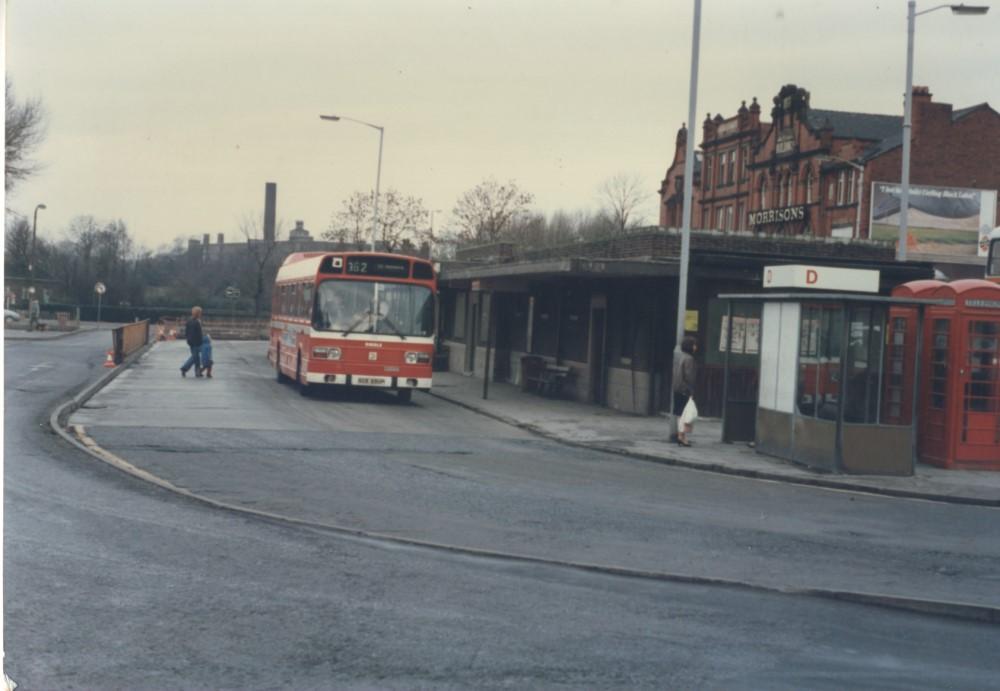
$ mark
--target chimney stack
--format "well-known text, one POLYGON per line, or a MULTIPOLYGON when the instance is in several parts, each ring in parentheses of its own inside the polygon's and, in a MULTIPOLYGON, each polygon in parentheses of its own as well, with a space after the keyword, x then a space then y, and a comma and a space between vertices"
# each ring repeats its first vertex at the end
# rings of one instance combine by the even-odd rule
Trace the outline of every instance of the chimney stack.
POLYGON ((270 244, 275 242, 276 193, 276 183, 268 182, 265 187, 265 200, 264 223, 263 233, 265 241, 270 244))

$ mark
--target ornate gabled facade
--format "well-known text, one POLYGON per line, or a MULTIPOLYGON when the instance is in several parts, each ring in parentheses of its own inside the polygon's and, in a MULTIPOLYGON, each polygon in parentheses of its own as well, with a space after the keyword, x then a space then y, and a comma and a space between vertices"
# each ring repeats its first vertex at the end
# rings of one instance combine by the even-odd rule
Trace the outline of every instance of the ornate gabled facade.
MULTIPOLYGON (((697 184, 692 222, 693 228, 823 238, 868 239, 872 182, 899 183, 902 116, 814 109, 807 89, 791 84, 783 86, 773 100, 769 122, 763 122, 757 101, 742 104, 734 117, 708 116, 703 123, 701 172, 697 184)), ((995 191, 1000 189, 1000 115, 986 103, 958 110, 946 103, 934 103, 927 87, 914 87, 911 183, 995 191)), ((674 159, 661 187, 661 226, 679 227, 684 158, 681 143, 687 135, 682 127, 674 159)))

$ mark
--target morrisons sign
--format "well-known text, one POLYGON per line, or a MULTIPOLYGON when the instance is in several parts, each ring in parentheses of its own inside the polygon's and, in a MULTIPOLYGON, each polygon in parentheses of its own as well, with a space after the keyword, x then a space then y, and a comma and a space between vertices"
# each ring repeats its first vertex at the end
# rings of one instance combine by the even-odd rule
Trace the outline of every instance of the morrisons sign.
POLYGON ((748 212, 748 222, 751 227, 759 225, 775 223, 780 223, 805 220, 806 214, 806 210, 804 205, 755 211, 748 212))

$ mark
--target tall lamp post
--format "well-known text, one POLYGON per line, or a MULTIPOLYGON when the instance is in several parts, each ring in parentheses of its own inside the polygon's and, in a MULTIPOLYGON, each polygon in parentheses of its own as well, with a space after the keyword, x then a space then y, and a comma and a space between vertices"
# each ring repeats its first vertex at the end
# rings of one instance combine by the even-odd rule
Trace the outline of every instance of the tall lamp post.
POLYGON ((700 32, 701 10, 701 0, 694 0, 694 11, 688 121, 691 125, 687 128, 683 188, 682 233, 678 291, 676 335, 676 345, 678 350, 684 338, 687 296, 688 271, 690 251, 690 238, 692 214, 694 162, 694 125, 696 118, 696 109, 700 32))
POLYGON ((864 166, 847 159, 831 155, 819 157, 819 160, 826 161, 836 162, 847 165, 859 172, 856 195, 857 203, 856 218, 854 235, 854 239, 860 239, 861 217, 864 183, 864 166))
POLYGON ((382 155, 384 132, 384 127, 346 116, 330 115, 321 115, 319 119, 337 122, 343 120, 353 122, 378 130, 379 134, 379 145, 375 195, 373 209, 373 221, 371 235, 371 241, 372 251, 374 252, 376 248, 379 197, 380 191, 380 182, 382 155))
POLYGON ((915 18, 920 15, 947 8, 957 15, 982 15, 988 12, 989 6, 980 5, 950 4, 939 5, 917 12, 915 0, 909 0, 907 4, 907 47, 906 70, 906 88, 904 96, 904 115, 902 135, 902 160, 900 206, 900 222, 897 255, 897 261, 906 261, 906 256, 908 237, 908 217, 910 166, 913 64, 915 18))
POLYGON ((39 203, 34 209, 32 229, 32 237, 28 264, 29 274, 29 310, 30 308, 30 301, 35 292, 34 279, 34 264, 36 248, 36 236, 38 211, 48 209, 44 203, 39 203))

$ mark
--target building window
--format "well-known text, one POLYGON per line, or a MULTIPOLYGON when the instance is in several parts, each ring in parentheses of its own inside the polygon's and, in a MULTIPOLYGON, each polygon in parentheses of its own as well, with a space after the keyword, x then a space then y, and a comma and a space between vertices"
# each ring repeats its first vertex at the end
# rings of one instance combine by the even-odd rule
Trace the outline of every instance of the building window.
POLYGON ((778 193, 777 207, 785 207, 785 178, 779 177, 777 184, 777 195, 778 193))
POLYGON ((711 156, 705 156, 704 175, 704 189, 707 190, 711 188, 712 166, 712 160, 711 156))
POLYGON ((795 180, 794 176, 790 174, 786 179, 786 199, 787 205, 792 206, 795 202, 795 180))
POLYGON ((854 203, 855 198, 856 172, 853 168, 850 173, 850 178, 847 192, 848 198, 848 203, 854 203))
POLYGON ((764 209, 768 208, 767 199, 767 184, 766 177, 762 175, 760 185, 760 191, 759 208, 763 210, 764 209))
POLYGON ((737 150, 733 149, 730 153, 728 172, 728 181, 731 185, 734 181, 735 177, 735 171, 737 154, 737 150))
POLYGON ((717 219, 716 230, 725 230, 725 208, 720 206, 717 210, 717 219))
POLYGON ((828 202, 832 204, 835 199, 835 186, 834 182, 830 182, 828 190, 828 202))
POLYGON ((734 210, 733 205, 726 206, 726 230, 729 231, 734 230, 734 217, 733 219, 734 210))
POLYGON ((717 180, 719 187, 727 182, 726 178, 727 160, 728 154, 724 152, 719 156, 718 165, 719 163, 717 180))
POLYGON ((836 205, 843 205, 845 198, 844 194, 845 190, 845 172, 841 170, 837 177, 836 188, 836 205))
POLYGON ((807 204, 811 204, 813 200, 812 193, 813 183, 814 181, 812 172, 809 170, 806 175, 805 184, 805 200, 807 204))
POLYGON ((743 202, 740 202, 737 207, 737 230, 745 230, 746 226, 746 221, 745 206, 743 202))
POLYGON ((743 147, 742 152, 742 163, 741 167, 742 171, 741 178, 745 180, 748 176, 749 147, 743 147))

